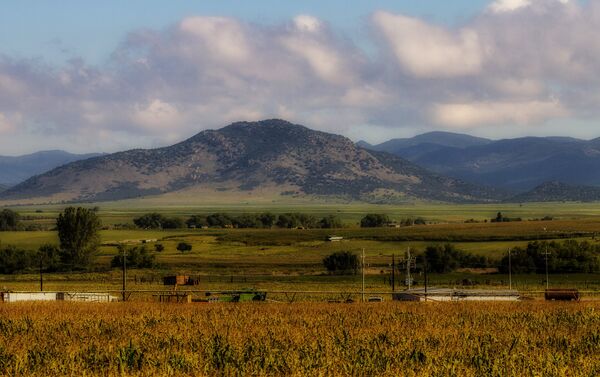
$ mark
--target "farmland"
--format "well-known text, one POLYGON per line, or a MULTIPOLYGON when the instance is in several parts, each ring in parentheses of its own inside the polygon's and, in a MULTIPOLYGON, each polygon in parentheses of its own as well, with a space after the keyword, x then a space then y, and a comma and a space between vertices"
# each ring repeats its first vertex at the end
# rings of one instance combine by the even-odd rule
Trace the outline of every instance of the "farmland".
POLYGON ((600 374, 600 360, 596 357, 600 351, 600 306, 594 303, 571 304, 523 302, 519 303, 423 304, 407 303, 355 304, 299 303, 290 305, 268 304, 154 305, 141 303, 87 304, 17 304, 0 306, 0 362, 6 375, 287 375, 471 376, 492 375, 557 375, 590 376, 600 374))
MULTIPOLYGON (((104 304, 65 302, 35 303, 9 303, 0 305, 0 368, 7 375, 347 375, 468 376, 491 375, 598 375, 600 371, 597 355, 600 350, 600 309, 595 292, 600 291, 600 275, 592 273, 550 274, 551 287, 575 287, 585 293, 579 303, 544 302, 538 298, 546 285, 544 274, 512 274, 512 286, 531 300, 511 303, 405 303, 389 301, 392 254, 398 262, 409 247, 416 255, 432 244, 450 243, 460 249, 498 261, 509 248, 524 247, 530 241, 572 239, 596 244, 600 226, 599 205, 559 204, 525 208, 516 205, 507 207, 427 205, 403 208, 354 205, 315 207, 140 208, 133 206, 118 209, 109 203, 99 210, 103 225, 100 250, 90 271, 44 273, 45 291, 111 291, 117 297, 121 288, 121 269, 109 267, 120 243, 154 249, 157 243, 165 249, 156 253, 156 267, 128 270, 127 285, 130 301, 104 304), (344 229, 212 229, 141 230, 131 227, 133 217, 152 211, 178 217, 222 211, 235 214, 258 212, 264 210, 276 213, 302 211, 318 216, 336 214, 344 221, 344 229), (194 298, 205 298, 204 290, 217 291, 250 289, 268 291, 267 302, 230 304, 222 303, 161 304, 154 302, 153 293, 172 288, 161 285, 163 275, 184 274, 199 278, 199 286, 177 288, 182 292, 193 292, 194 298), (322 265, 323 257, 338 251, 365 252, 365 289, 368 295, 383 296, 383 303, 361 303, 362 276, 329 274, 322 265), (368 229, 357 227, 361 216, 367 213, 386 213, 393 219, 423 217, 428 225, 368 229), (522 217, 524 221, 501 223, 484 222, 500 210, 512 217, 522 217), (180 241, 190 243, 192 250, 184 253, 175 249, 180 241), (333 234, 343 237, 340 242, 327 242, 326 237, 333 234), (538 220, 552 215, 553 221, 538 220), (341 303, 351 297, 355 303, 341 303)), ((467 281, 470 288, 507 289, 508 275, 476 268, 428 275, 429 286, 456 287, 467 281)), ((58 243, 56 230, 0 232, 0 243, 33 250, 46 243, 58 243)), ((30 291, 39 290, 39 276, 36 270, 0 277, 1 290, 30 291)), ((38 224, 50 230, 61 206, 17 207, 27 224, 38 224)), ((396 290, 404 289, 402 272, 396 276, 396 290)), ((415 272, 415 286, 423 286, 424 275, 415 272)))
MULTIPOLYGON (((160 243, 165 249, 156 255, 156 267, 152 269, 130 269, 128 277, 130 290, 155 290, 164 289, 160 282, 163 275, 176 273, 200 277, 200 285, 195 289, 218 290, 250 288, 268 290, 315 290, 358 291, 361 285, 360 275, 340 276, 327 274, 322 264, 323 258, 334 252, 347 250, 359 254, 365 252, 367 290, 378 292, 390 290, 390 267, 393 254, 399 261, 408 248, 419 254, 427 245, 450 242, 462 250, 498 261, 504 256, 509 248, 524 247, 529 241, 573 239, 597 243, 595 233, 600 232, 600 206, 596 204, 481 205, 438 205, 377 206, 360 204, 288 206, 276 205, 234 205, 181 207, 176 205, 145 208, 132 203, 102 203, 99 213, 106 229, 101 231, 102 246, 90 272, 45 274, 46 290, 121 290, 121 271, 109 268, 111 260, 117 253, 116 243, 125 242, 135 247, 143 240, 151 241, 145 245, 153 252, 155 244, 160 243), (268 211, 275 213, 300 211, 316 217, 335 213, 346 226, 341 229, 206 229, 144 230, 132 228, 132 218, 156 210, 164 215, 185 218, 193 214, 207 214, 219 211, 234 214, 268 211), (429 225, 394 228, 360 228, 357 224, 364 213, 387 213, 392 219, 422 217, 429 225), (524 218, 519 222, 495 223, 485 222, 501 210, 507 216, 524 218), (178 242, 186 242, 193 246, 191 251, 183 253, 176 250, 178 242), (327 242, 326 237, 333 234, 343 237, 342 242, 327 242), (554 221, 538 221, 549 215, 554 221)), ((504 288, 509 280, 506 274, 485 274, 480 271, 465 270, 447 274, 430 274, 429 281, 431 285, 451 287, 466 279, 471 283, 486 288, 504 288)), ((13 245, 33 250, 46 243, 58 244, 57 232, 51 230, 35 231, 0 232, 0 245, 13 245)), ((37 224, 51 229, 61 206, 16 207, 26 224, 37 224)), ((600 289, 600 280, 596 274, 556 274, 551 277, 553 286, 574 286, 584 290, 600 289)), ((14 290, 39 290, 39 277, 35 270, 28 273, 0 276, 0 286, 14 290)), ((521 290, 538 291, 545 287, 545 276, 538 274, 513 275, 514 287, 521 290)), ((417 284, 422 284, 424 276, 416 275, 417 284)), ((320 299, 336 297, 312 297, 320 299)))

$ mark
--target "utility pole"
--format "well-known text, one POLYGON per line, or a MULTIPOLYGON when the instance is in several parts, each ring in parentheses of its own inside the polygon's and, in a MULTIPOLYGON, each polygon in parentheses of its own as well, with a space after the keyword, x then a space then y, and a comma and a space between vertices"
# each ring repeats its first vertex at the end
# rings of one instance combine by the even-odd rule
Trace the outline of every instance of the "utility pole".
POLYGON ((362 252, 362 302, 365 302, 365 251, 363 247, 362 252))
POLYGON ((40 256, 39 272, 40 274, 40 291, 43 292, 43 259, 41 255, 40 256))
POLYGON ((546 250, 544 254, 545 258, 545 264, 546 282, 546 289, 549 289, 549 282, 548 263, 548 257, 550 254, 548 251, 548 247, 546 243, 546 250))
POLYGON ((427 274, 428 272, 428 268, 427 259, 425 255, 424 256, 424 290, 425 294, 427 294, 428 282, 428 278, 427 274))
POLYGON ((406 282, 409 290, 411 289, 412 281, 410 271, 412 260, 410 253, 410 247, 408 247, 407 250, 406 269, 406 282))
POLYGON ((508 248, 508 261, 509 279, 509 289, 512 290, 512 276, 511 259, 511 250, 512 249, 508 248))
POLYGON ((391 278, 392 288, 392 292, 396 291, 395 290, 395 254, 392 254, 392 273, 391 278))
POLYGON ((124 246, 122 249, 122 300, 125 302, 127 300, 126 291, 126 250, 124 246))

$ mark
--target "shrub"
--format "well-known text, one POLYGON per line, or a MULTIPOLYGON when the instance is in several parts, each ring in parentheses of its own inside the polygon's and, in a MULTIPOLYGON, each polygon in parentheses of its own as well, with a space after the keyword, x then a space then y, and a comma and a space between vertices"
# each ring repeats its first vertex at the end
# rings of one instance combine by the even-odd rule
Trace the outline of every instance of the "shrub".
POLYGON ((184 242, 179 242, 176 248, 178 251, 182 252, 191 251, 192 249, 192 245, 188 243, 184 242))
POLYGON ((5 209, 0 212, 0 231, 13 231, 18 230, 20 223, 20 218, 18 213, 13 211, 9 209, 5 209))
POLYGON ((361 227, 382 227, 389 223, 390 223, 390 219, 387 215, 383 214, 368 214, 362 218, 360 223, 361 227))
POLYGON ((359 260, 357 255, 349 251, 339 251, 341 252, 336 252, 328 256, 323 259, 323 264, 326 269, 331 273, 340 274, 357 274, 359 267, 359 260))
POLYGON ((123 264, 123 254, 125 251, 126 257, 126 263, 128 268, 150 268, 154 267, 155 263, 155 256, 153 253, 149 252, 146 246, 134 247, 126 249, 122 246, 118 246, 119 254, 114 257, 111 261, 111 267, 121 267, 123 264))

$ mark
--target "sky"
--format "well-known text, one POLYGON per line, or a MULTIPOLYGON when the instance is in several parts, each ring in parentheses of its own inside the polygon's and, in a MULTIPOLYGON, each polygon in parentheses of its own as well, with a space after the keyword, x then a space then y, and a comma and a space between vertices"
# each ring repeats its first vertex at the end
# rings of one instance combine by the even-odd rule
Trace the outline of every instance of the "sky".
POLYGON ((74 152, 111 152, 126 149, 169 145, 207 129, 219 128, 235 121, 281 118, 313 128, 375 143, 440 129, 494 138, 559 135, 592 139, 600 136, 600 90, 600 0, 499 0, 275 1, 110 0, 96 1, 65 0, 48 1, 5 1, 0 12, 0 155, 19 155, 39 150, 62 149, 74 152))

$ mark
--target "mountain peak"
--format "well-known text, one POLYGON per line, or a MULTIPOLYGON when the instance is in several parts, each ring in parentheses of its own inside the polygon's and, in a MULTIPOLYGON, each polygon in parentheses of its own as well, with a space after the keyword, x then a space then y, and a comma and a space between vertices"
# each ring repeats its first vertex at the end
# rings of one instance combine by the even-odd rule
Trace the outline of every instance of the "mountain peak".
POLYGON ((88 201, 111 200, 200 188, 204 190, 238 192, 246 197, 251 193, 268 191, 280 194, 292 192, 296 195, 327 197, 376 202, 403 202, 416 199, 425 199, 443 201, 484 201, 497 196, 496 192, 431 173, 398 157, 385 153, 369 151, 358 147, 346 137, 317 131, 279 119, 271 119, 255 122, 236 122, 218 130, 204 131, 185 141, 172 146, 153 150, 138 149, 100 157, 82 162, 75 162, 33 178, 1 194, 5 199, 41 198, 45 200, 88 201))

